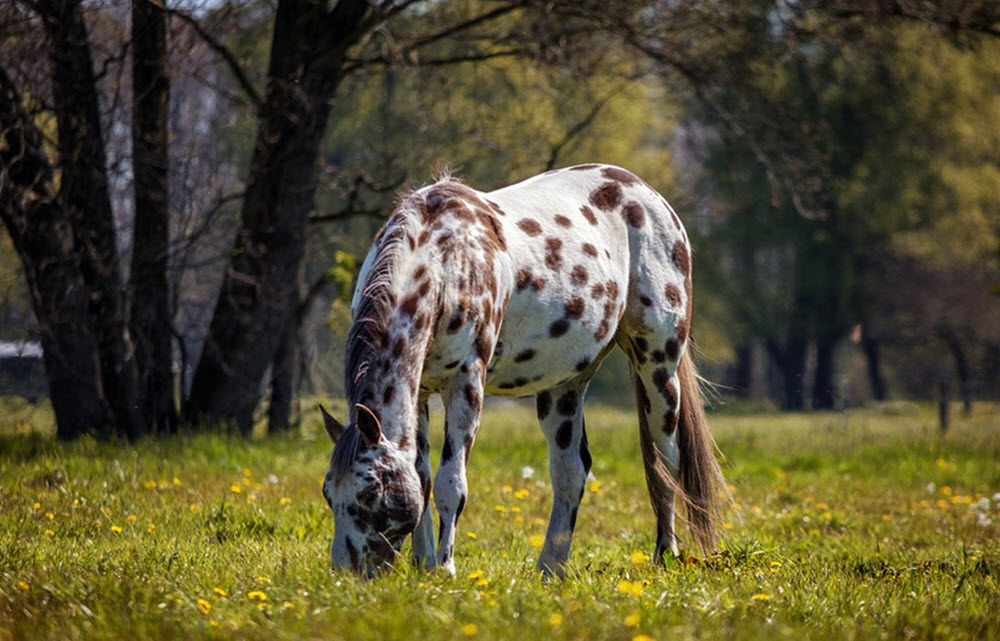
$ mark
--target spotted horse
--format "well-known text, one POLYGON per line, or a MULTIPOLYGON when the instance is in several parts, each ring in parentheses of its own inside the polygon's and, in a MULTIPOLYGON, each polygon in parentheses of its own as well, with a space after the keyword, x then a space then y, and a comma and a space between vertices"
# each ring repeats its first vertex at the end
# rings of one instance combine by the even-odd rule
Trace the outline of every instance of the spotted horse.
POLYGON ((335 445, 323 489, 336 521, 331 551, 332 566, 370 575, 392 563, 411 533, 413 561, 426 567, 440 566, 454 574, 456 526, 468 498, 466 464, 479 428, 485 394, 535 396, 539 422, 548 444, 554 503, 538 565, 543 574, 563 576, 579 507, 592 460, 584 425, 583 402, 588 384, 601 362, 617 344, 628 357, 638 410, 640 443, 648 489, 657 524, 656 559, 679 550, 675 533, 675 494, 687 505, 686 520, 696 542, 707 552, 716 542, 714 503, 724 485, 705 420, 689 343, 692 302, 691 249, 684 227, 665 199, 635 175, 615 166, 590 164, 552 171, 491 192, 480 192, 447 175, 403 197, 377 236, 361 269, 352 304, 353 318, 347 341, 345 384, 349 418, 346 428, 323 409, 324 425, 335 445), (446 411, 443 447, 432 493, 441 524, 436 544, 430 502, 432 484, 428 436, 428 396, 439 392, 446 411))

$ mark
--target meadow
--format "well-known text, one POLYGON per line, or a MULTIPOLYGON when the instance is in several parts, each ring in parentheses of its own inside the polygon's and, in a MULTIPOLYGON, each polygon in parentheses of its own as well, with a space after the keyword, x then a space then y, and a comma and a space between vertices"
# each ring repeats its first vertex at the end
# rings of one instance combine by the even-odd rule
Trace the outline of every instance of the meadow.
MULTIPOLYGON (((44 435, 46 412, 7 407, 0 429, 0 640, 15 639, 548 639, 680 640, 687 639, 1000 639, 1000 407, 981 404, 970 417, 955 417, 950 433, 941 438, 931 406, 896 403, 834 413, 717 413, 710 416, 734 500, 722 519, 725 539, 716 555, 706 559, 690 552, 660 568, 652 563, 653 519, 646 496, 634 416, 628 409, 590 405, 586 417, 596 476, 587 486, 566 581, 543 582, 533 568, 551 503, 545 449, 530 406, 506 405, 489 408, 470 463, 470 501, 460 524, 456 577, 417 571, 406 562, 373 581, 329 572, 329 549, 334 524, 319 489, 331 452, 316 412, 310 412, 300 433, 248 441, 222 434, 186 435, 131 444, 57 443, 44 435)), ((432 417, 432 442, 440 443, 440 414, 432 417)))

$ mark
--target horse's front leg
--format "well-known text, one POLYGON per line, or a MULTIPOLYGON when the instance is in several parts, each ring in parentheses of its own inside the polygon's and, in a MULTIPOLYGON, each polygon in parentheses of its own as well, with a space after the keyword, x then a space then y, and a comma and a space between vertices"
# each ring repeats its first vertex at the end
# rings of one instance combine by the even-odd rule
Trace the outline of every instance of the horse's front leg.
POLYGON ((426 398, 422 398, 419 405, 418 418, 416 467, 424 490, 425 510, 413 534, 412 543, 412 554, 415 566, 429 568, 434 567, 436 546, 432 511, 430 499, 430 490, 432 473, 430 459, 428 435, 429 431, 429 420, 428 407, 426 398))
POLYGON ((446 392, 444 400, 446 408, 445 437, 439 466, 434 485, 434 498, 440 520, 440 531, 437 563, 451 574, 455 574, 454 549, 457 521, 465 506, 467 498, 466 464, 480 423, 483 398, 483 375, 477 371, 471 371, 465 375, 458 377, 446 392))

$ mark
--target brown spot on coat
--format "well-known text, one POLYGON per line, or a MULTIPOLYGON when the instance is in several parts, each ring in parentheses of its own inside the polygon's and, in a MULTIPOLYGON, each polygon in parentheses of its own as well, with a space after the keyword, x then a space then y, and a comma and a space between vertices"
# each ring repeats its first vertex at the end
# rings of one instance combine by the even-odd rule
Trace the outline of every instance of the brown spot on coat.
POLYGON ((414 316, 420 301, 421 297, 417 292, 413 292, 403 300, 400 308, 403 313, 409 316, 414 316))
POLYGON ((534 349, 527 349, 522 351, 515 355, 514 360, 515 363, 521 363, 531 359, 535 356, 536 352, 534 349))
POLYGON ((687 245, 681 240, 677 240, 674 244, 672 250, 672 260, 680 272, 686 276, 690 274, 690 257, 687 245))
POLYGON ((568 228, 572 226, 572 222, 565 216, 561 215, 557 215, 553 218, 556 224, 564 228, 568 228))
POLYGON ((640 179, 631 172, 615 167, 605 167, 601 170, 601 174, 608 179, 617 181, 625 185, 631 185, 641 183, 640 179))
POLYGON ((678 359, 680 346, 676 339, 671 338, 665 342, 665 351, 667 356, 671 361, 675 361, 678 359))
POLYGON ((599 165, 590 163, 592 164, 586 164, 574 166, 569 168, 570 171, 580 171, 594 169, 600 166, 599 165))
POLYGON ((482 408, 482 398, 477 388, 470 383, 464 387, 465 400, 468 406, 476 413, 480 412, 482 408))
POLYGON ((671 283, 666 285, 665 292, 665 296, 673 307, 680 307, 681 303, 681 294, 679 288, 675 284, 671 283))
POLYGON ((590 224, 594 226, 598 225, 598 220, 595 214, 591 208, 585 205, 582 205, 580 211, 584 217, 590 224))
POLYGON ((522 291, 530 285, 533 279, 533 274, 529 269, 523 268, 516 273, 515 282, 517 291, 522 291))
POLYGON ((391 401, 393 397, 394 391, 394 387, 390 384, 384 389, 383 396, 383 405, 388 405, 391 401))
POLYGON ((680 343, 686 341, 689 331, 689 321, 686 317, 678 320, 677 324, 675 326, 675 332, 680 343))
POLYGON ((595 246, 589 243, 585 243, 582 247, 584 253, 590 257, 595 258, 598 256, 598 252, 595 246))
POLYGON ((591 297, 595 299, 601 299, 605 294, 605 285, 602 283, 597 283, 592 287, 591 292, 591 297))
POLYGON ((412 278, 414 281, 419 280, 426 274, 427 270, 426 265, 420 264, 414 272, 412 278))
POLYGON ((590 196, 590 202, 599 209, 605 211, 612 211, 618 206, 622 198, 622 190, 618 183, 614 182, 608 182, 603 185, 592 192, 590 196))
POLYGON ((622 215, 626 223, 631 227, 640 228, 645 224, 645 212, 642 206, 638 203, 633 201, 627 204, 622 211, 622 215))
POLYGON ((566 305, 566 314, 568 318, 578 319, 582 317, 586 308, 586 302, 582 297, 576 296, 572 296, 566 305))
POLYGON ((392 353, 395 358, 399 358, 402 354, 405 348, 406 344, 406 339, 400 335, 394 342, 392 348, 392 353))
POLYGON ((574 286, 582 286, 586 284, 589 278, 588 270, 582 265, 575 265, 571 271, 571 281, 574 286))
POLYGON ((610 329, 609 323, 606 319, 602 320, 595 334, 595 338, 598 340, 603 340, 607 335, 610 329))
POLYGON ((569 448, 572 442, 573 422, 568 419, 562 422, 557 429, 555 436, 555 440, 556 444, 560 449, 564 450, 569 448))
POLYGON ((542 227, 536 220, 529 218, 518 220, 517 225, 525 234, 533 237, 539 235, 542 231, 542 227))
POLYGON ((548 237, 545 242, 546 248, 545 263, 550 269, 557 270, 561 267, 562 261, 561 252, 562 242, 559 238, 553 237, 548 237))
POLYGON ((539 392, 536 396, 536 409, 539 420, 545 419, 548 415, 551 409, 551 395, 549 390, 539 392))
POLYGON ((652 299, 648 296, 644 295, 640 295, 639 300, 642 305, 646 307, 650 307, 653 303, 652 299))
POLYGON ((549 332, 550 336, 554 338, 564 335, 568 331, 570 324, 568 320, 564 318, 561 318, 550 325, 549 332))
POLYGON ((576 411, 578 403, 578 396, 575 390, 568 390, 557 400, 556 407, 557 412, 563 416, 572 416, 576 411))

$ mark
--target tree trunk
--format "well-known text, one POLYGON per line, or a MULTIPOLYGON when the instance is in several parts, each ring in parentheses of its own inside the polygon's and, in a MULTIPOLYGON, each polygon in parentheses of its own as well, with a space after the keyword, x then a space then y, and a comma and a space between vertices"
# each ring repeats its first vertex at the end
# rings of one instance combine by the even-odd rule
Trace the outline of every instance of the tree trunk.
POLYGON ((835 355, 837 340, 828 338, 817 342, 817 360, 812 393, 812 409, 833 409, 836 400, 834 376, 835 372, 835 355))
POLYGON ((784 408, 793 412, 805 409, 803 382, 804 384, 807 344, 806 340, 792 340, 784 351, 784 355, 779 364, 783 376, 784 386, 784 408))
POLYGON ((61 439, 72 439, 89 432, 102 436, 110 435, 114 420, 108 405, 102 401, 98 387, 100 375, 97 341, 88 318, 90 301, 82 277, 73 234, 60 204, 52 168, 42 147, 42 136, 22 107, 23 101, 4 69, 0 68, 0 124, 6 144, 0 146, 0 214, 22 263, 42 345, 51 401, 56 419, 57 436, 61 439))
POLYGON ((251 432, 253 413, 260 396, 262 379, 296 303, 296 279, 305 250, 305 230, 316 187, 318 149, 330 111, 330 98, 341 77, 340 69, 347 51, 361 34, 361 24, 371 5, 362 0, 342 0, 328 13, 326 3, 283 0, 278 5, 268 78, 268 88, 262 110, 238 235, 199 363, 194 374, 186 411, 188 420, 204 424, 233 423, 245 434, 251 432))
POLYGON ((60 200, 74 233, 75 251, 79 253, 81 273, 90 299, 88 323, 92 326, 98 342, 100 373, 98 388, 102 397, 112 410, 116 432, 132 439, 141 435, 146 431, 138 410, 139 400, 133 351, 127 328, 114 224, 109 195, 106 164, 97 93, 88 38, 79 0, 44 0, 37 5, 50 41, 53 98, 57 124, 60 177, 60 200))
POLYGON ((751 345, 747 344, 736 348, 736 375, 735 386, 737 394, 744 399, 752 398, 753 394, 753 351, 751 345))
POLYGON ((953 331, 946 329, 941 331, 941 336, 952 355, 955 363, 956 374, 959 384, 959 391, 963 404, 963 413, 967 415, 971 414, 972 408, 972 393, 971 378, 968 363, 964 349, 957 335, 953 331))
POLYGON ((888 397, 887 385, 882 370, 879 340, 866 335, 862 339, 861 345, 866 359, 867 371, 873 397, 877 401, 885 401, 888 397))
POLYGON ((288 324, 277 346, 272 363, 270 387, 270 402, 268 414, 268 433, 276 433, 288 430, 292 425, 293 402, 299 374, 301 354, 299 337, 300 321, 296 313, 288 324))
POLYGON ((169 97, 165 19, 164 9, 150 0, 132 0, 133 82, 133 127, 132 131, 135 208, 134 237, 130 289, 132 303, 130 325, 135 348, 143 416, 146 423, 161 433, 170 433, 176 430, 177 417, 173 394, 171 313, 168 277, 169 225, 168 190, 168 142, 167 121, 169 97))

